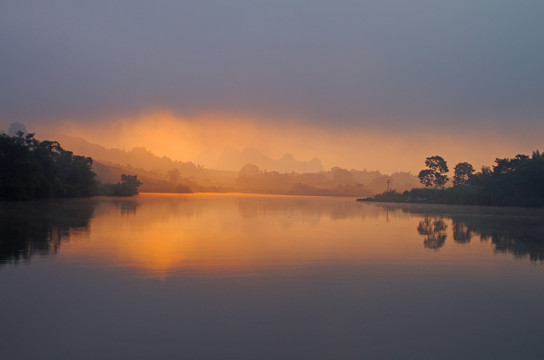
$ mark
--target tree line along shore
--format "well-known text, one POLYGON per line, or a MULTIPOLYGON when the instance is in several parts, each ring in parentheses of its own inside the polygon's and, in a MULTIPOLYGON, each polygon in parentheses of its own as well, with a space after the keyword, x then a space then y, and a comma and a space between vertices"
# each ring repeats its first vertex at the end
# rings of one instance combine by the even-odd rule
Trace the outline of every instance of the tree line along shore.
MULTIPOLYGON (((455 167, 451 186, 447 188, 449 169, 447 163, 441 156, 429 156, 425 162, 426 168, 420 171, 418 175, 419 180, 425 187, 402 191, 388 188, 385 192, 371 197, 357 199, 363 201, 392 202, 415 202, 476 205, 544 207, 544 155, 537 150, 530 155, 517 154, 514 158, 497 158, 493 166, 484 166, 479 173, 467 162, 458 163, 455 167)), ((122 173, 118 182, 101 183, 93 170, 93 161, 91 157, 75 155, 70 151, 63 149, 57 141, 39 141, 31 134, 20 132, 15 136, 0 134, 0 200, 26 200, 55 197, 79 197, 99 195, 130 196, 138 193, 138 187, 142 185, 137 176, 122 173)), ((245 167, 240 172, 238 182, 251 189, 252 181, 269 174, 245 167)), ((367 191, 358 189, 350 191, 367 191)), ((190 188, 183 191, 190 192, 190 188)))
POLYGON ((359 201, 392 202, 406 202, 475 205, 535 207, 544 207, 544 155, 537 150, 530 155, 519 154, 512 158, 497 158, 492 166, 483 166, 480 172, 475 172, 471 164, 464 162, 455 165, 452 187, 445 187, 449 180, 447 163, 441 156, 431 156, 426 159, 426 169, 421 170, 418 176, 425 188, 415 188, 409 191, 399 192, 394 189, 389 189, 382 193, 359 201))
POLYGON ((26 134, 20 131, 15 137, 0 133, 0 200, 28 200, 41 198, 62 197, 81 197, 99 195, 130 196, 138 193, 138 186, 142 184, 135 175, 122 174, 119 183, 101 184, 96 179, 96 175, 92 170, 93 158, 76 155, 69 151, 63 149, 57 141, 40 141, 34 138, 34 134, 26 134))

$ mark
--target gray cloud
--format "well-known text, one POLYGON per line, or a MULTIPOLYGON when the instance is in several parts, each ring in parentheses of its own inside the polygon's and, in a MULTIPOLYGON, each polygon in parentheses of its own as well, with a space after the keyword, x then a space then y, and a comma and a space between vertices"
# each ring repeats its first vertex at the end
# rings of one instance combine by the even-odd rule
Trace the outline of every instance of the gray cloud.
POLYGON ((280 119, 294 117, 323 124, 333 123, 337 126, 373 125, 379 118, 385 125, 408 123, 421 125, 444 122, 507 121, 511 119, 530 125, 542 120, 544 112, 544 22, 544 1, 466 1, 446 2, 424 1, 219 1, 131 1, 121 2, 101 1, 83 2, 61 1, 4 1, 0 6, 0 46, 2 53, 0 72, 0 118, 5 121, 46 119, 68 116, 99 116, 112 113, 129 113, 153 107, 162 107, 189 114, 204 111, 248 112, 280 119))

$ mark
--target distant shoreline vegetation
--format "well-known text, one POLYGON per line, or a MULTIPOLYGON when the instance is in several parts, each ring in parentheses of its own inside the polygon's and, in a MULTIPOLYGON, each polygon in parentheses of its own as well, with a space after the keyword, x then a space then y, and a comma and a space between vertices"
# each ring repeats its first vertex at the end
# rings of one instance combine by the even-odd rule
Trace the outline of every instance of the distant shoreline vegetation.
POLYGON ((132 175, 122 174, 120 182, 113 184, 98 184, 98 192, 100 195, 123 196, 130 196, 138 194, 138 187, 143 184, 138 179, 136 175, 132 175))
POLYGON ((92 169, 93 160, 89 157, 75 155, 70 151, 64 150, 57 141, 40 141, 34 138, 34 134, 25 134, 20 130, 15 137, 0 133, 0 200, 29 200, 41 198, 64 197, 86 197, 96 195, 130 196, 138 193, 138 187, 141 183, 136 176, 123 174, 119 183, 115 184, 99 184, 92 169))
POLYGON ((440 156, 429 156, 425 162, 427 168, 420 171, 417 177, 409 173, 396 173, 390 176, 383 175, 378 172, 371 172, 341 169, 336 167, 327 172, 297 174, 293 172, 282 174, 259 169, 256 165, 247 164, 237 173, 218 172, 197 167, 202 179, 187 170, 188 174, 175 167, 162 175, 129 166, 106 165, 99 163, 94 164, 91 157, 75 155, 70 151, 64 150, 57 141, 40 141, 20 130, 15 136, 0 134, 0 200, 27 200, 58 197, 85 197, 97 195, 120 196, 138 195, 138 188, 142 183, 137 176, 145 176, 145 191, 189 193, 194 190, 212 192, 248 192, 289 195, 370 196, 387 188, 383 193, 360 200, 382 202, 404 202, 506 206, 544 207, 544 156, 537 150, 530 155, 517 155, 513 158, 497 158, 493 167, 484 167, 477 174, 469 163, 463 162, 455 166, 452 187, 447 188, 449 170, 446 161, 440 156), (417 180, 428 188, 416 188, 417 180), (390 184, 395 184, 397 189, 389 189, 390 184), (197 184, 198 178, 204 183, 197 184), (185 178, 189 174, 195 177, 185 178), (210 179, 217 177, 215 182, 210 179))
POLYGON ((501 206, 544 207, 544 155, 537 150, 530 156, 518 154, 513 158, 497 158, 494 165, 490 167, 485 166, 477 174, 469 163, 457 163, 452 187, 444 188, 449 179, 446 175, 448 171, 446 161, 439 156, 428 157, 426 161, 427 169, 421 171, 418 176, 420 180, 427 188, 416 188, 401 193, 391 189, 372 197, 356 200, 361 201, 453 204, 501 206))

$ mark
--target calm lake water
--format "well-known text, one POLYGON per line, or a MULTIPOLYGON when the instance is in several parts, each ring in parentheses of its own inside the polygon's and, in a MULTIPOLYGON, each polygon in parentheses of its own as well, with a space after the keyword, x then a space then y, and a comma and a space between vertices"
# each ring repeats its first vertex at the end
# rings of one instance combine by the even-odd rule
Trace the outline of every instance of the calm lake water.
POLYGON ((526 209, 363 203, 347 198, 291 197, 232 195, 166 195, 146 194, 126 199, 101 198, 10 203, 0 203, 0 356, 4 359, 436 359, 542 359, 544 327, 544 211, 526 209))

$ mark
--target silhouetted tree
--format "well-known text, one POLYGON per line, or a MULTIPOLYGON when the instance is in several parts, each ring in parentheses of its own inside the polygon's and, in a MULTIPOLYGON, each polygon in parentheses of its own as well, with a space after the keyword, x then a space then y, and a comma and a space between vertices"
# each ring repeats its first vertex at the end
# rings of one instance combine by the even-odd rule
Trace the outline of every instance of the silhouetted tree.
POLYGON ((429 168, 420 171, 418 177, 421 183, 428 187, 442 188, 447 182, 449 180, 446 174, 449 170, 446 162, 442 157, 438 156, 426 157, 425 165, 429 168))
POLYGON ((455 165, 453 182, 454 186, 460 185, 467 184, 475 171, 472 165, 467 162, 460 162, 456 166, 455 165))
MULTIPOLYGON (((473 174, 473 167, 467 163, 459 163, 455 169, 454 185, 469 184, 472 186, 455 186, 444 190, 415 188, 400 195, 390 196, 379 195, 374 197, 374 201, 398 201, 461 204, 479 205, 510 206, 544 207, 544 155, 537 150, 530 156, 519 154, 512 158, 497 158, 493 167, 483 166, 481 172, 473 174)), ((448 168, 442 158, 438 157, 426 158, 429 169, 423 170, 419 173, 420 181, 427 186, 438 188, 444 183, 436 183, 437 179, 444 178, 448 168)))
POLYGON ((57 141, 40 141, 34 138, 34 134, 26 134, 19 130, 16 137, 0 133, 0 200, 25 200, 48 197, 64 197, 87 196, 93 195, 96 191, 95 174, 92 170, 92 158, 74 155, 69 151, 64 150, 57 141))
POLYGON ((121 181, 118 183, 113 185, 113 195, 120 196, 130 196, 138 194, 138 187, 143 184, 137 179, 137 175, 133 175, 121 174, 121 181))
POLYGON ((482 169, 481 173, 476 174, 471 178, 470 183, 477 187, 479 191, 477 195, 476 203, 484 205, 538 206, 544 206, 544 168, 544 158, 538 150, 533 152, 532 156, 519 154, 512 158, 496 158, 495 164, 492 168, 486 167, 482 169))
POLYGON ((527 166, 529 162, 530 158, 526 155, 519 154, 513 159, 506 158, 502 159, 498 158, 495 160, 496 164, 493 168, 493 173, 496 175, 512 173, 521 170, 527 166))

